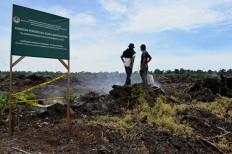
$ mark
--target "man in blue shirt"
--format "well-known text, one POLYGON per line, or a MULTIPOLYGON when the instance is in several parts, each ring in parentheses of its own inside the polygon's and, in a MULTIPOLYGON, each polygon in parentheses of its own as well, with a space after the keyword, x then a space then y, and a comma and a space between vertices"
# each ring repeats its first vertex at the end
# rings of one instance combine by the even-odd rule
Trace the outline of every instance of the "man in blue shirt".
POLYGON ((143 85, 144 90, 146 87, 147 89, 147 77, 148 67, 148 63, 150 62, 152 58, 146 50, 146 47, 143 43, 140 47, 141 51, 142 51, 141 60, 140 75, 142 79, 143 85))
POLYGON ((126 80, 125 85, 130 85, 131 83, 131 76, 134 63, 135 55, 136 52, 134 50, 134 44, 132 43, 130 43, 128 47, 129 48, 125 50, 121 56, 121 59, 124 64, 125 68, 125 69, 127 76, 126 80))

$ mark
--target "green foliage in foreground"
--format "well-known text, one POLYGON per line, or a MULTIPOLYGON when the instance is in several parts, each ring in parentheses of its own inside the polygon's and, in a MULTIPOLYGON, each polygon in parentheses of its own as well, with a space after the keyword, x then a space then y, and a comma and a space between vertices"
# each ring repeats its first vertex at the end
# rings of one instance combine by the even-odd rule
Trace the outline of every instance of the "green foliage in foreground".
POLYGON ((83 94, 72 94, 74 95, 70 95, 71 99, 77 99, 83 96, 83 94))
MULTIPOLYGON (((9 110, 9 102, 6 95, 0 95, 0 114, 3 115, 9 110)), ((34 94, 30 94, 28 95, 24 93, 22 93, 17 96, 26 100, 31 100, 35 99, 36 95, 34 94)), ((16 98, 17 99, 14 99, 15 102, 20 101, 20 100, 16 98)))
MULTIPOLYGON (((24 93, 20 93, 22 94, 16 95, 19 97, 26 100, 31 100, 35 99, 36 95, 32 93, 28 95, 24 93)), ((20 101, 20 100, 16 98, 15 101, 20 101)))
POLYGON ((7 96, 2 94, 0 96, 0 104, 2 104, 6 102, 7 100, 7 96))
POLYGON ((4 115, 7 110, 9 109, 9 105, 7 100, 7 96, 2 94, 0 96, 0 114, 3 115, 4 115))

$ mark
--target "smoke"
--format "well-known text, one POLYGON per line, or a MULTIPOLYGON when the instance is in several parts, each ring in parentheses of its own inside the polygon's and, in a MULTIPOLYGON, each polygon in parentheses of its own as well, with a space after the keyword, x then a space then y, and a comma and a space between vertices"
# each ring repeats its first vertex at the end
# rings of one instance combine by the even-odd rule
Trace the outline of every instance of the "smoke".
POLYGON ((161 88, 161 84, 159 80, 156 78, 155 78, 154 82, 155 80, 155 84, 154 85, 159 88, 161 88))
MULTIPOLYGON (((114 73, 106 73, 100 74, 98 73, 94 78, 93 76, 87 79, 87 77, 83 83, 84 83, 83 86, 85 86, 85 91, 87 92, 92 91, 96 92, 100 94, 107 94, 112 90, 112 86, 114 85, 118 85, 122 86, 125 85, 126 77, 126 73, 120 73, 116 72, 114 73)), ((132 74, 131 79, 131 84, 139 83, 143 82, 141 80, 141 78, 138 72, 136 72, 132 74)))
POLYGON ((217 73, 215 72, 214 72, 209 76, 212 78, 217 77, 217 73))
MULTIPOLYGON (((118 73, 120 74, 110 75, 104 77, 107 82, 106 82, 100 86, 104 87, 104 89, 102 91, 103 93, 108 94, 111 89, 112 91, 112 86, 114 85, 118 85, 122 86, 125 85, 126 77, 126 73, 118 73)), ((133 73, 131 77, 131 84, 140 83, 141 83, 141 81, 140 77, 138 73, 133 73)))
POLYGON ((164 87, 163 89, 161 82, 160 84, 160 82, 156 77, 155 79, 153 75, 147 75, 149 76, 149 80, 151 85, 159 88, 165 93, 164 87))

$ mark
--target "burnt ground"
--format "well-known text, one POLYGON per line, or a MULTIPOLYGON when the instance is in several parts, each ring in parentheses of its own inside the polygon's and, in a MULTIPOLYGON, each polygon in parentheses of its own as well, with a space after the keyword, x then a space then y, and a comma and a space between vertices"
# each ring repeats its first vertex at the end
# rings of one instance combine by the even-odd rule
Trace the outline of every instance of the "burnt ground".
MULTIPOLYGON (((144 122, 133 121, 135 125, 139 124, 141 129, 133 141, 128 138, 124 138, 119 132, 113 132, 103 125, 84 122, 88 118, 94 118, 99 115, 124 116, 126 110, 133 110, 140 103, 138 99, 141 95, 140 84, 134 84, 130 87, 126 86, 113 85, 110 78, 106 80, 102 79, 71 78, 71 94, 84 94, 81 98, 77 99, 71 98, 71 130, 66 130, 66 109, 65 102, 48 108, 43 109, 31 106, 27 104, 18 104, 14 106, 14 129, 13 136, 8 136, 8 111, 4 114, 0 116, 0 153, 21 153, 13 148, 17 148, 32 153, 131 153, 225 153, 232 152, 232 149, 221 149, 217 144, 222 137, 226 139, 229 146, 232 144, 232 123, 228 120, 228 116, 218 117, 210 111, 202 108, 191 107, 191 102, 198 101, 208 103, 214 102, 218 94, 227 97, 232 97, 231 92, 232 86, 231 78, 217 78, 203 79, 181 78, 168 78, 158 77, 156 84, 161 88, 155 87, 145 90, 146 96, 146 101, 150 107, 154 106, 157 99, 161 94, 167 97, 166 103, 173 105, 178 104, 184 104, 190 106, 177 114, 181 117, 180 123, 186 124, 192 128, 193 133, 181 132, 177 133, 159 128, 155 123, 152 127, 146 123, 146 116, 144 122), (111 90, 108 95, 102 88, 111 90), (108 83, 111 86, 105 87, 108 83)), ((65 90, 66 80, 63 79, 52 84, 33 91, 37 96, 44 97, 48 97, 65 96, 65 90)), ((27 76, 16 77, 14 85, 14 92, 22 90, 37 84, 42 83, 51 79, 50 77, 27 76)), ((7 82, 3 82, 8 78, 6 77, 0 80, 0 94, 7 94, 8 88, 7 82)), ((226 112, 232 109, 231 105, 226 112)))

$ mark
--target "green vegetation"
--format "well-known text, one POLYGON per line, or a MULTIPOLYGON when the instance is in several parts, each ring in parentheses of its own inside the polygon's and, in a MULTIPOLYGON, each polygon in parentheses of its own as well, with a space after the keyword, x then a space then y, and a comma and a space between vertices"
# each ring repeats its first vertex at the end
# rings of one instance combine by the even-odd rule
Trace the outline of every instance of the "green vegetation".
POLYGON ((67 123, 67 118, 64 118, 60 120, 62 121, 60 122, 67 123))
MULTIPOLYGON (((168 70, 164 70, 156 69, 153 71, 148 72, 156 76, 175 77, 184 77, 189 76, 197 78, 214 77, 218 76, 216 75, 232 76, 232 69, 227 69, 229 70, 224 69, 218 70, 220 71, 210 70, 206 71, 200 70, 192 70, 180 68, 181 69, 168 70)), ((125 77, 125 73, 113 72, 100 72, 96 73, 86 72, 73 72, 69 75, 72 77, 82 77, 89 78, 96 77, 94 78, 105 77, 114 78, 115 76, 120 77, 125 77)), ((57 72, 49 72, 47 71, 43 72, 37 71, 39 72, 35 72, 27 71, 29 72, 23 71, 14 71, 13 76, 14 79, 15 75, 30 75, 35 74, 33 75, 48 77, 53 77, 51 78, 57 77, 63 74, 63 73, 59 71, 57 72)), ((0 71, 0 76, 4 76, 9 75, 9 72, 5 71, 0 71)), ((137 75, 140 73, 138 72, 137 71, 132 74, 132 77, 137 75)), ((9 80, 7 80, 3 82, 9 83, 9 80)))
POLYGON ((187 106, 183 104, 179 105, 175 105, 171 106, 172 105, 164 103, 167 101, 165 96, 160 95, 157 99, 154 106, 152 107, 149 106, 146 100, 146 92, 141 87, 138 89, 134 89, 132 92, 133 96, 138 96, 138 103, 136 107, 132 110, 123 110, 124 113, 123 116, 111 116, 107 115, 94 117, 88 117, 84 118, 84 122, 88 124, 97 124, 102 125, 108 128, 109 132, 119 132, 125 139, 128 138, 131 140, 133 140, 140 135, 141 135, 143 126, 147 125, 151 127, 157 126, 160 129, 169 131, 175 133, 187 132, 187 133, 191 134, 192 132, 191 128, 187 125, 178 123, 182 117, 178 117, 177 114, 187 108, 187 106))
POLYGON ((3 115, 4 115, 7 110, 9 109, 9 105, 7 100, 7 96, 2 94, 0 96, 0 114, 3 115))
POLYGON ((219 95, 218 96, 214 102, 207 103, 199 102, 196 103, 191 106, 195 107, 200 108, 211 111, 212 113, 213 114, 214 114, 220 118, 222 118, 226 116, 227 114, 231 123, 232 121, 232 110, 231 112, 232 104, 232 98, 223 97, 219 95))
POLYGON ((227 140, 224 136, 223 138, 220 138, 218 144, 217 144, 220 149, 225 150, 227 151, 232 150, 232 146, 227 140))
POLYGON ((2 104, 6 102, 7 100, 7 96, 2 94, 0 96, 0 104, 2 104))
POLYGON ((229 70, 224 69, 218 70, 220 71, 214 71, 210 70, 206 71, 200 70, 190 70, 188 69, 186 70, 182 68, 178 69, 174 69, 173 71, 171 70, 165 70, 165 71, 163 70, 155 69, 154 72, 149 72, 152 73, 152 74, 157 76, 174 77, 182 77, 189 76, 198 78, 215 77, 219 75, 228 76, 232 76, 232 69, 227 69, 229 70))
POLYGON ((74 95, 70 95, 71 99, 77 99, 83 96, 83 94, 72 94, 74 95))
MULTIPOLYGON (((35 99, 36 95, 32 93, 28 95, 24 93, 20 93, 22 94, 16 95, 19 97, 26 100, 31 100, 35 99)), ((22 101, 16 98, 15 101, 17 102, 18 101, 22 101)))
MULTIPOLYGON (((3 115, 9 110, 9 102, 6 95, 0 95, 0 114, 3 115)), ((32 100, 35 99, 36 95, 34 94, 29 94, 29 95, 22 93, 23 94, 19 94, 18 97, 28 100, 32 100)), ((16 98, 15 100, 16 102, 19 101, 20 101, 20 100, 16 98)))
MULTIPOLYGON (((144 127, 155 127, 161 130, 165 130, 171 132, 175 134, 184 133, 191 134, 193 135, 194 131, 187 123, 186 121, 182 121, 182 118, 181 114, 184 110, 193 108, 198 110, 199 108, 210 111, 217 116, 222 118, 227 117, 232 123, 232 111, 230 110, 232 107, 232 98, 223 97, 219 95, 214 102, 208 103, 199 102, 193 101, 191 105, 181 104, 169 104, 166 96, 160 95, 155 102, 153 107, 149 106, 146 100, 146 94, 148 93, 141 88, 132 90, 133 96, 140 96, 136 99, 138 100, 137 106, 130 110, 122 109, 122 116, 112 116, 108 115, 92 117, 87 116, 82 119, 75 120, 79 123, 85 123, 91 125, 101 125, 105 127, 109 133, 120 133, 124 139, 128 139, 132 141, 138 139, 142 134, 144 127)), ((232 150, 232 146, 225 136, 219 137, 211 142, 217 145, 221 150, 228 151, 232 150)))

